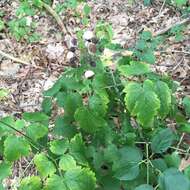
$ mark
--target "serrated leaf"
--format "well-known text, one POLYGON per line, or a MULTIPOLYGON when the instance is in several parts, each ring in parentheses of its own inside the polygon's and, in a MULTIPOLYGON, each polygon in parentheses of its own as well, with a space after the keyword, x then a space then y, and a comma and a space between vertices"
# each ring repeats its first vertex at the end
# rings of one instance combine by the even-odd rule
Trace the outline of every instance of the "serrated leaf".
POLYGON ((171 129, 169 128, 165 128, 167 129, 163 129, 156 134, 153 138, 151 144, 151 148, 154 153, 162 153, 166 151, 172 144, 174 140, 174 135, 171 129))
POLYGON ((37 169, 42 177, 47 177, 53 175, 56 171, 56 169, 53 163, 48 159, 44 153, 39 153, 41 154, 36 154, 34 158, 34 164, 35 164, 37 169))
POLYGON ((32 177, 27 177, 23 179, 22 180, 18 189, 19 190, 41 190, 42 186, 41 180, 40 177, 36 176, 30 176, 32 177))
POLYGON ((47 121, 49 118, 47 115, 42 112, 27 112, 23 114, 23 119, 30 122, 36 122, 47 121))
POLYGON ((149 65, 148 65, 144 63, 135 61, 131 61, 130 64, 131 65, 122 65, 118 67, 118 69, 122 75, 126 76, 127 77, 135 75, 142 75, 150 72, 150 70, 149 65))
POLYGON ((17 160, 21 157, 24 156, 28 156, 30 152, 30 146, 28 142, 25 138, 21 137, 13 136, 8 136, 5 141, 4 144, 4 155, 7 160, 12 162, 13 161, 17 160))
POLYGON ((189 116, 190 116, 190 97, 188 97, 186 96, 183 100, 183 105, 185 109, 186 114, 189 116))
POLYGON ((174 168, 171 168, 167 170, 162 174, 160 175, 159 180, 159 187, 163 190, 175 190, 173 189, 178 190, 189 190, 190 188, 190 183, 189 179, 178 170, 174 168))
POLYGON ((64 114, 66 114, 71 117, 73 117, 74 114, 77 108, 82 106, 83 102, 82 104, 82 96, 78 93, 71 93, 67 94, 64 94, 64 96, 57 96, 57 101, 59 105, 59 106, 63 106, 64 110, 64 114))
POLYGON ((158 111, 160 107, 160 102, 156 94, 153 89, 153 84, 150 80, 146 80, 143 84, 143 86, 140 84, 133 82, 131 82, 125 87, 124 92, 126 93, 125 100, 125 104, 132 116, 136 116, 138 121, 142 126, 147 127, 152 124, 153 121, 155 116, 156 116, 158 111))
POLYGON ((94 190, 95 188, 96 181, 95 174, 93 172, 88 169, 78 169, 80 168, 66 171, 64 178, 68 188, 70 189, 68 190, 85 190, 83 189, 94 190))
POLYGON ((75 159, 70 155, 68 154, 63 154, 65 155, 61 155, 63 156, 61 157, 59 162, 59 166, 61 170, 65 171, 73 169, 77 167, 75 159))
POLYGON ((168 114, 170 110, 171 106, 171 91, 166 83, 161 81, 157 81, 155 84, 155 92, 157 95, 160 101, 160 106, 159 113, 162 118, 166 117, 168 114))
POLYGON ((58 135, 59 136, 63 136, 70 139, 71 138, 76 134, 77 130, 76 130, 75 126, 74 126, 70 123, 72 122, 71 118, 64 115, 63 117, 59 116, 56 118, 54 130, 54 134, 58 135))
POLYGON ((93 110, 98 114, 102 116, 104 116, 106 114, 108 107, 107 102, 99 96, 97 95, 93 95, 95 96, 91 96, 89 99, 89 107, 92 111, 93 110))
POLYGON ((82 128, 85 132, 92 133, 96 132, 97 131, 101 128, 105 127, 107 124, 105 120, 93 110, 91 110, 86 107, 80 107, 82 108, 78 108, 75 114, 75 119, 79 124, 80 128, 82 128))
POLYGON ((62 139, 60 140, 54 140, 50 142, 50 148, 51 152, 57 155, 62 155, 66 152, 69 147, 69 141, 66 139, 62 139))
POLYGON ((26 128, 26 134, 35 141, 36 141, 41 138, 45 136, 45 134, 46 136, 48 132, 48 128, 45 126, 41 124, 35 123, 30 125, 26 128))
POLYGON ((146 184, 142 184, 144 185, 141 185, 135 188, 135 190, 154 190, 152 186, 146 184))
POLYGON ((0 182, 4 179, 10 175, 11 175, 11 169, 12 165, 9 163, 3 162, 1 163, 0 164, 0 182))
POLYGON ((44 190, 69 190, 66 186, 64 180, 64 179, 57 175, 54 175, 52 176, 46 180, 46 181, 45 185, 44 190))
POLYGON ((9 126, 14 126, 15 125, 15 121, 13 117, 11 116, 6 116, 8 117, 1 118, 0 127, 0 137, 6 135, 8 132, 8 134, 15 133, 15 131, 14 130, 9 128, 9 126))
POLYGON ((81 134, 77 134, 76 136, 71 139, 70 144, 69 153, 75 158, 77 162, 84 165, 88 165, 88 163, 86 159, 86 148, 84 142, 83 142, 81 134))

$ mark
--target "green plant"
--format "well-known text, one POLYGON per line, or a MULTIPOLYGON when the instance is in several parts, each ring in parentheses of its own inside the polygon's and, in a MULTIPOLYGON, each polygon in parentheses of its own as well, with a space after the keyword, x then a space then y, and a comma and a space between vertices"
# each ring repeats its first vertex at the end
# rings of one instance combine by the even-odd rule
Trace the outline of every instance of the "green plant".
POLYGON ((134 55, 138 60, 146 62, 150 64, 154 64, 156 60, 156 58, 154 54, 154 52, 159 44, 162 42, 162 38, 161 37, 153 38, 151 32, 147 31, 143 31, 140 36, 138 41, 137 41, 136 45, 134 49, 134 55))
MULTIPOLYGON (((134 61, 132 57, 120 56, 115 70, 111 70, 102 63, 100 57, 101 55, 99 51, 96 56, 96 67, 91 67, 86 59, 81 58, 81 66, 77 68, 68 68, 51 89, 44 92, 44 99, 41 112, 28 113, 24 113, 21 119, 16 119, 10 116, 0 119, 0 155, 4 158, 0 165, 0 179, 1 181, 11 174, 11 170, 14 162, 24 156, 32 158, 32 162, 38 172, 38 176, 28 176, 20 180, 19 190, 23 190, 27 189, 36 190, 110 190, 122 189, 129 190, 169 190, 173 189, 178 190, 190 190, 189 167, 185 168, 184 171, 179 171, 179 165, 183 157, 189 155, 188 145, 181 140, 181 134, 190 132, 188 122, 185 117, 189 117, 190 102, 189 98, 185 98, 183 102, 186 111, 186 115, 178 109, 175 97, 176 83, 167 76, 161 76, 151 71, 149 64, 139 61, 134 61), (89 70, 93 71, 95 75, 90 78, 85 78, 84 73, 89 70), (176 121, 176 129, 169 127, 169 123, 176 121), (56 107, 65 111, 55 115, 56 107)), ((145 33, 142 40, 151 39, 145 33)), ((110 44, 112 48, 117 46, 110 44)), ((108 41, 105 46, 108 47, 108 41)))
POLYGON ((40 37, 40 35, 35 32, 35 31, 37 24, 32 17, 37 13, 38 9, 41 9, 43 4, 41 0, 35 0, 27 1, 23 0, 25 1, 20 1, 20 5, 18 9, 16 11, 16 18, 8 22, 8 25, 10 33, 15 37, 17 41, 22 40, 26 40, 31 43, 34 42, 39 41, 40 37))

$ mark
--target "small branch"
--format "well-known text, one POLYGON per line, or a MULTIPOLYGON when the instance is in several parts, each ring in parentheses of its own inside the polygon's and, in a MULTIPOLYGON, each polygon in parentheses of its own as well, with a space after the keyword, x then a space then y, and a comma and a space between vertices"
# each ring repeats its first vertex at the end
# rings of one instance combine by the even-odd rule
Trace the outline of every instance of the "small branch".
POLYGON ((182 20, 171 25, 167 27, 162 30, 158 31, 153 34, 154 37, 164 34, 170 30, 170 29, 179 25, 188 24, 190 21, 190 17, 187 18, 182 20))
POLYGON ((69 33, 66 27, 59 16, 52 8, 52 7, 47 4, 43 2, 43 6, 55 19, 61 29, 64 34, 69 33))
POLYGON ((16 58, 9 54, 5 53, 4 52, 0 50, 0 55, 9 59, 13 60, 15 62, 24 64, 29 65, 29 63, 18 58, 16 58))

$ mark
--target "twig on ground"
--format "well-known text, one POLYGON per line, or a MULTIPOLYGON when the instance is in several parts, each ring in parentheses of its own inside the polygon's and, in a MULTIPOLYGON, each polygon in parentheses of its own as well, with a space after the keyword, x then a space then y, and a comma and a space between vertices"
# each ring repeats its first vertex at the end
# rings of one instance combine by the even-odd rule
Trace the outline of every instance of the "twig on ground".
POLYGON ((43 2, 43 7, 53 16, 60 27, 62 31, 64 34, 69 33, 68 29, 66 27, 59 16, 52 8, 52 7, 47 4, 43 2))
POLYGON ((164 34, 170 30, 170 29, 179 25, 188 24, 190 21, 190 17, 186 18, 180 21, 168 26, 168 27, 165 28, 154 33, 153 35, 154 37, 164 34))
POLYGON ((25 61, 18 58, 16 58, 11 55, 0 50, 0 55, 9 59, 10 59, 15 62, 24 64, 29 65, 29 63, 25 61))
POLYGON ((165 5, 166 1, 167 0, 163 0, 165 1, 163 2, 159 12, 159 15, 157 16, 160 16, 165 5))

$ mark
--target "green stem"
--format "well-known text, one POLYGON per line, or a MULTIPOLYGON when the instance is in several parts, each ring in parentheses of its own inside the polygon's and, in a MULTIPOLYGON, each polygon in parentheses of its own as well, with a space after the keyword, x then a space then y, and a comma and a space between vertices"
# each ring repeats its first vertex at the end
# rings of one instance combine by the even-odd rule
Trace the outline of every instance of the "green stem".
POLYGON ((149 145, 150 144, 146 143, 146 156, 147 160, 146 164, 147 168, 147 184, 149 184, 149 145))

